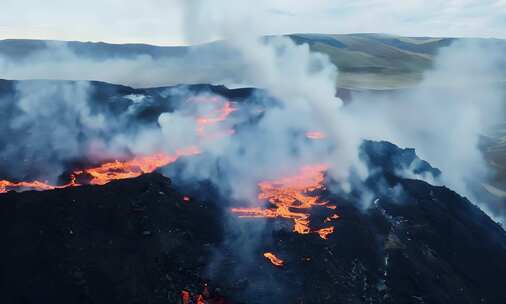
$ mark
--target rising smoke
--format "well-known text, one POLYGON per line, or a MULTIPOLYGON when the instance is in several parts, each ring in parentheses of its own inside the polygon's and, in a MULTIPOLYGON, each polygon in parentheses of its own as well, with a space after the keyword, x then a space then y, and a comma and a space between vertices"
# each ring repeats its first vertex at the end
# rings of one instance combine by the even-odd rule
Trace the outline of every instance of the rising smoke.
MULTIPOLYGON (((190 44, 221 38, 219 51, 188 53, 182 57, 159 60, 146 56, 123 59, 80 58, 64 44, 53 45, 47 50, 33 55, 17 66, 5 60, 0 66, 0 73, 10 78, 99 79, 139 86, 186 82, 247 84, 264 90, 256 92, 238 107, 249 108, 245 112, 238 111, 226 122, 206 130, 206 135, 214 134, 211 141, 195 124, 195 116, 217 110, 215 102, 198 102, 213 100, 220 106, 227 101, 209 92, 197 93, 181 88, 167 89, 164 102, 178 104, 177 109, 167 110, 151 122, 144 122, 137 117, 151 101, 149 94, 127 94, 120 100, 104 100, 88 82, 54 82, 42 81, 20 82, 15 86, 14 107, 4 113, 14 118, 0 123, 8 133, 3 139, 5 144, 0 150, 2 169, 18 179, 27 176, 54 181, 75 161, 99 162, 104 159, 159 152, 171 153, 185 147, 198 146, 203 154, 180 162, 177 168, 171 166, 164 172, 186 182, 209 180, 233 203, 257 205, 257 182, 294 174, 302 165, 324 163, 330 166, 329 175, 338 182, 335 191, 349 192, 353 187, 360 187, 364 208, 373 203, 375 196, 359 185, 370 173, 358 155, 363 139, 388 140, 405 147, 415 147, 420 156, 444 172, 439 180, 427 179, 430 183, 443 184, 469 197, 487 211, 487 206, 476 197, 474 187, 486 181, 491 173, 478 146, 480 135, 502 119, 504 97, 500 88, 493 83, 501 65, 501 56, 489 45, 456 43, 440 52, 435 61, 434 69, 426 73, 421 84, 415 89, 385 98, 367 94, 356 94, 352 103, 345 106, 336 95, 338 70, 325 55, 311 52, 308 45, 298 45, 286 37, 260 37, 262 28, 258 20, 246 20, 254 14, 246 1, 206 1, 192 0, 186 2, 185 27, 190 44), (326 141, 310 141, 303 134, 307 131, 317 131, 326 134, 326 141), (220 136, 235 126, 241 126, 233 136, 220 136), (127 107, 119 114, 109 109, 116 107, 127 107), (256 113, 255 124, 249 124, 251 113, 256 113)), ((240 277, 249 269, 251 256, 259 251, 255 240, 264 232, 264 225, 257 224, 246 230, 225 229, 225 247, 237 250, 231 254, 241 257, 244 263, 228 276, 232 280, 240 277)), ((224 255, 222 250, 217 249, 209 270, 211 276, 218 272, 224 255)), ((266 284, 275 289, 275 282, 267 281, 263 278, 251 278, 251 284, 266 284)), ((426 179, 404 167, 403 176, 426 179)), ((226 227, 238 227, 233 218, 227 218, 226 227)), ((388 191, 402 194, 402 189, 396 188, 388 191)))
MULTIPOLYGON (((443 170, 442 180, 428 182, 445 184, 478 202, 471 187, 486 181, 490 173, 478 146, 480 134, 502 119, 502 89, 492 83, 502 63, 500 54, 487 44, 457 43, 441 51, 435 61, 434 69, 426 73, 420 87, 394 97, 382 98, 365 94, 357 95, 352 105, 343 107, 341 100, 335 97, 338 70, 325 55, 311 52, 308 45, 298 45, 286 37, 257 38, 262 34, 261 20, 250 20, 251 10, 263 9, 261 3, 253 8, 245 1, 196 1, 186 1, 184 22, 188 41, 193 44, 223 38, 217 49, 203 45, 180 56, 159 59, 149 56, 121 58, 80 57, 64 43, 51 43, 48 48, 33 54, 20 63, 0 58, 1 77, 21 79, 43 78, 56 79, 98 79, 135 86, 146 86, 200 82, 232 85, 245 84, 264 89, 266 93, 256 93, 249 101, 255 104, 273 103, 277 105, 264 111, 254 129, 246 128, 231 138, 225 137, 215 141, 201 143, 193 120, 185 111, 195 112, 199 109, 189 109, 161 114, 156 125, 131 126, 128 115, 117 118, 114 114, 94 112, 87 104, 95 102, 87 82, 56 84, 45 82, 22 83, 16 87, 17 117, 7 128, 17 135, 23 130, 27 133, 22 145, 14 142, 2 150, 1 159, 19 159, 18 147, 24 147, 23 159, 36 160, 31 168, 43 168, 40 173, 27 172, 17 173, 22 176, 29 174, 53 180, 65 169, 66 162, 77 159, 152 152, 159 150, 170 152, 182 147, 199 143, 206 153, 198 161, 188 162, 182 175, 186 178, 212 179, 235 200, 254 202, 257 180, 274 178, 293 173, 300 165, 322 161, 331 165, 330 173, 345 191, 350 189, 349 176, 352 171, 363 179, 367 176, 367 171, 357 155, 362 139, 389 140, 402 146, 416 148, 419 155, 443 170), (324 132, 331 144, 314 144, 295 134, 309 130, 324 132), (53 176, 43 176, 42 171, 53 172, 53 176)), ((248 118, 237 117, 229 124, 236 124, 248 118)), ((181 95, 185 98, 199 98, 188 92, 181 95)), ((12 168, 1 168, 10 172, 17 171, 12 168)))
POLYGON ((232 83, 237 82, 241 74, 241 66, 235 64, 233 59, 236 54, 231 53, 219 43, 190 47, 186 49, 166 48, 158 54, 143 53, 145 49, 130 47, 134 51, 126 54, 120 52, 111 56, 103 56, 111 50, 88 50, 86 44, 82 43, 52 41, 48 41, 34 47, 28 43, 26 47, 34 49, 23 56, 16 57, 9 54, 0 54, 0 77, 7 79, 27 80, 34 79, 61 80, 96 80, 142 88, 173 85, 183 83, 232 83), (224 67, 217 70, 219 66, 224 67))
MULTIPOLYGON (((425 73, 423 81, 414 89, 387 98, 374 96, 368 94, 357 96, 356 100, 345 110, 349 115, 364 122, 351 127, 360 130, 362 138, 391 141, 401 146, 415 148, 419 156, 443 171, 440 181, 428 180, 429 182, 443 184, 465 196, 488 211, 487 203, 481 199, 479 193, 482 186, 494 173, 485 159, 480 146, 480 137, 491 132, 498 124, 504 121, 505 91, 497 79, 501 79, 504 59, 492 42, 467 41, 455 43, 449 47, 442 49, 435 59, 434 68, 425 73)), ((503 221, 498 213, 496 220, 503 221)))
MULTIPOLYGON (((479 148, 479 137, 504 119, 504 90, 496 80, 501 78, 504 61, 493 41, 479 41, 457 42, 441 51, 436 57, 433 69, 425 73, 422 83, 415 89, 398 95, 381 98, 373 95, 361 94, 347 107, 342 107, 340 99, 335 98, 337 70, 324 55, 311 53, 307 45, 296 45, 287 38, 257 39, 262 27, 258 20, 243 21, 248 15, 249 7, 239 0, 232 5, 223 1, 187 1, 186 28, 190 43, 219 38, 226 39, 228 47, 240 55, 240 64, 243 68, 243 81, 264 89, 282 102, 282 108, 270 111, 260 123, 259 128, 268 134, 269 160, 244 154, 245 160, 253 160, 263 174, 270 175, 271 161, 281 168, 286 159, 291 164, 298 163, 286 147, 298 145, 298 160, 315 155, 314 149, 307 150, 307 143, 296 144, 290 134, 294 129, 319 130, 324 131, 335 145, 332 153, 318 155, 316 159, 328 162, 334 166, 330 173, 345 185, 351 168, 359 172, 363 178, 367 175, 357 156, 358 147, 363 139, 389 140, 402 146, 416 148, 419 155, 444 172, 440 181, 428 180, 433 183, 442 183, 478 202, 474 188, 487 180, 491 173, 479 148)), ((255 147, 248 147, 247 151, 256 151, 255 147)), ((412 172, 406 171, 405 175, 412 176, 412 172)), ((264 142, 265 137, 254 142, 264 142)))
MULTIPOLYGON (((222 176, 208 176, 222 186, 235 185, 228 190, 234 199, 254 201, 255 180, 284 176, 290 173, 290 169, 306 163, 323 162, 331 164, 330 175, 339 181, 340 191, 350 190, 350 173, 355 172, 363 180, 368 174, 358 157, 359 146, 363 139, 386 139, 404 146, 416 148, 422 157, 443 169, 441 180, 428 180, 433 183, 442 183, 474 199, 471 187, 488 179, 489 170, 478 146, 480 133, 501 120, 503 99, 499 88, 472 81, 475 74, 485 75, 484 80, 496 79, 499 56, 484 45, 458 43, 442 51, 435 62, 434 70, 427 73, 420 87, 397 98, 378 100, 372 96, 361 96, 348 107, 343 107, 341 101, 335 97, 337 76, 338 71, 324 55, 311 53, 307 45, 296 45, 287 38, 257 39, 255 20, 244 21, 249 14, 243 12, 249 6, 239 1, 231 5, 222 1, 197 1, 189 1, 186 16, 188 36, 192 42, 218 37, 226 39, 228 47, 238 54, 245 82, 264 89, 280 102, 280 106, 267 112, 258 125, 258 130, 253 134, 238 134, 215 159, 225 159, 220 164, 230 178, 225 180, 222 176), (332 145, 319 149, 295 138, 293 134, 294 130, 318 130, 326 133, 332 145)), ((255 236, 243 234, 234 238, 235 244, 232 248, 247 248, 245 252, 253 252, 255 236)), ((189 171, 191 176, 211 171, 201 169, 216 162, 207 160, 189 171)), ((373 202, 374 197, 366 192, 362 197, 364 207, 373 202)), ((414 172, 407 170, 402 174, 415 178, 414 172)), ((394 189, 395 192, 402 193, 402 189, 394 189)))

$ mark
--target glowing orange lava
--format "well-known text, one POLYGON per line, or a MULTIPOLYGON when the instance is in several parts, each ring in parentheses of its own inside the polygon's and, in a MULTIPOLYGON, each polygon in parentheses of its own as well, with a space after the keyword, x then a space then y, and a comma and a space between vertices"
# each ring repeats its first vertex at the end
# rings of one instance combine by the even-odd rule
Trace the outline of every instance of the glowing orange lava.
POLYGON ((229 129, 222 132, 207 134, 206 129, 210 126, 224 121, 228 118, 230 114, 237 110, 233 107, 231 103, 226 101, 221 109, 215 110, 205 116, 201 116, 196 118, 197 128, 197 133, 199 137, 204 137, 210 139, 215 139, 232 135, 236 132, 232 129, 229 129))
POLYGON ((323 239, 327 240, 330 234, 332 234, 334 231, 334 227, 330 226, 332 227, 324 228, 320 229, 316 231, 322 239, 323 239))
POLYGON ((39 191, 46 190, 51 190, 64 188, 74 186, 80 186, 76 183, 74 175, 70 182, 64 185, 57 186, 51 185, 45 182, 40 181, 22 182, 12 182, 5 180, 0 180, 0 193, 5 193, 10 190, 13 189, 25 190, 28 189, 41 190, 39 191))
MULTIPOLYGON (((103 185, 115 180, 131 178, 137 177, 143 174, 150 173, 163 166, 169 165, 182 156, 189 156, 196 155, 201 153, 200 148, 196 146, 192 146, 178 150, 174 154, 156 153, 151 155, 137 156, 130 160, 123 161, 117 160, 111 162, 107 162, 96 167, 79 170, 74 171, 71 177, 71 182, 64 185, 53 185, 40 181, 31 181, 13 182, 5 180, 0 180, 0 193, 5 193, 10 190, 22 191, 31 189, 36 190, 48 190, 59 189, 74 186, 81 186, 76 180, 81 181, 84 176, 87 184, 98 185, 103 185)), ((207 140, 215 140, 222 137, 234 135, 235 131, 231 129, 223 131, 207 132, 206 128, 226 120, 232 112, 236 111, 231 102, 223 101, 218 98, 201 98, 193 102, 202 102, 223 103, 222 107, 214 110, 207 114, 196 118, 197 131, 199 136, 207 140)))
POLYGON ((115 180, 131 178, 137 177, 146 173, 150 173, 163 166, 165 166, 176 161, 179 157, 199 154, 200 150, 196 147, 191 147, 179 150, 173 155, 169 155, 161 153, 145 156, 139 156, 127 161, 115 161, 105 163, 97 167, 74 171, 71 177, 71 182, 64 185, 51 185, 47 183, 38 181, 28 182, 12 182, 4 180, 0 180, 0 193, 4 193, 10 190, 18 190, 20 191, 29 189, 42 191, 43 190, 61 189, 73 186, 81 186, 76 180, 85 175, 91 179, 85 183, 95 185, 103 185, 115 180))
POLYGON ((73 172, 77 176, 85 174, 91 177, 89 184, 98 185, 103 185, 115 180, 131 178, 137 177, 143 174, 150 173, 161 167, 165 166, 176 161, 179 157, 196 155, 200 153, 200 150, 196 147, 191 147, 186 149, 178 150, 175 154, 171 155, 161 153, 145 156, 140 156, 128 161, 116 161, 105 163, 97 167, 73 172))
MULTIPOLYGON (((308 234, 312 232, 310 226, 310 216, 309 209, 315 206, 325 206, 333 210, 335 206, 328 205, 328 202, 322 201, 315 192, 320 191, 325 189, 324 180, 324 173, 329 167, 324 164, 304 166, 297 175, 283 178, 271 181, 263 181, 258 184, 260 191, 258 198, 259 201, 269 201, 274 207, 265 209, 261 208, 232 208, 231 211, 242 218, 287 218, 293 220, 294 224, 293 231, 302 234, 308 234)), ((333 232, 333 230, 326 234, 315 231, 323 238, 333 232)))
POLYGON ((272 264, 276 266, 281 267, 284 265, 284 261, 283 260, 279 258, 271 252, 267 252, 263 254, 265 258, 269 260, 272 264))
POLYGON ((309 131, 305 133, 306 138, 316 140, 321 140, 326 138, 326 136, 323 132, 313 131, 309 131))

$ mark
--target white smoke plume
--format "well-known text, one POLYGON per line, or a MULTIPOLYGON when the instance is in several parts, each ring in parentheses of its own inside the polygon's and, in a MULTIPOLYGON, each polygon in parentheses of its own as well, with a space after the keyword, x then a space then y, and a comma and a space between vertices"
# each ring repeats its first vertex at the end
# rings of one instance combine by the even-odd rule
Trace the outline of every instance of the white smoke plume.
MULTIPOLYGON (((428 180, 433 183, 441 183, 467 196, 486 210, 487 206, 476 195, 474 189, 490 177, 491 172, 478 146, 480 136, 504 119, 504 87, 496 81, 503 78, 504 60, 493 41, 478 41, 458 42, 440 52, 436 57, 433 69, 425 73, 423 82, 416 88, 407 92, 385 98, 364 94, 359 95, 349 107, 342 107, 339 99, 335 98, 337 70, 324 55, 311 53, 307 45, 295 45, 286 38, 257 39, 262 29, 261 20, 253 20, 247 17, 255 15, 250 10, 261 9, 261 3, 253 8, 243 1, 194 1, 187 2, 185 23, 189 41, 196 42, 219 38, 226 39, 228 47, 238 54, 243 77, 241 81, 265 89, 282 103, 281 109, 270 111, 260 123, 259 128, 264 128, 268 135, 269 158, 245 158, 247 163, 253 161, 265 176, 272 176, 272 161, 281 172, 285 160, 292 164, 303 162, 316 155, 316 159, 330 162, 333 166, 331 173, 345 186, 352 167, 364 178, 367 174, 357 156, 357 149, 363 139, 388 140, 405 147, 414 147, 420 156, 444 172, 440 181, 428 180), (334 146, 333 153, 319 155, 302 143, 298 147, 300 153, 295 156, 282 148, 297 145, 288 134, 295 129, 314 129, 324 131, 334 146)), ((249 147, 248 151, 255 151, 255 147, 249 147)), ((413 176, 412 172, 404 172, 409 176, 413 176)))
MULTIPOLYGON (((352 128, 361 131, 361 137, 378 140, 388 140, 401 146, 415 148, 418 155, 442 171, 441 183, 467 197, 487 211, 487 204, 476 192, 494 173, 489 166, 479 146, 481 136, 488 133, 500 123, 504 121, 505 107, 505 89, 499 81, 504 75, 502 71, 505 61, 493 43, 472 41, 455 43, 449 47, 442 49, 436 58, 433 69, 425 73, 422 83, 410 91, 387 97, 379 97, 368 94, 358 96, 346 111, 355 121, 352 128)), ((497 220, 501 221, 500 209, 497 220)))
POLYGON ((30 174, 29 169, 41 170, 40 174, 46 178, 54 181, 57 176, 51 175, 60 173, 64 170, 63 161, 80 157, 87 148, 86 141, 81 138, 86 134, 91 136, 107 131, 104 114, 92 113, 90 109, 89 96, 89 84, 85 82, 72 83, 68 82, 55 83, 41 82, 21 82, 16 85, 16 106, 13 113, 7 107, 8 103, 3 103, 3 111, 13 114, 11 119, 5 119, 2 124, 4 132, 8 134, 5 138, 10 139, 1 150, 0 157, 5 161, 1 164, 10 168, 9 172, 15 172, 20 177, 30 174))
MULTIPOLYGON (((128 59, 112 58, 79 57, 64 44, 56 43, 18 64, 0 58, 0 76, 8 78, 99 79, 137 86, 145 86, 200 82, 208 83, 245 84, 264 89, 268 94, 257 94, 249 101, 273 102, 277 105, 265 111, 254 129, 245 129, 233 137, 211 142, 200 142, 193 118, 184 111, 165 113, 158 118, 158 126, 146 126, 132 131, 123 118, 116 121, 90 111, 81 101, 90 99, 88 91, 74 87, 44 90, 40 88, 17 88, 21 115, 11 128, 25 128, 28 121, 37 120, 34 130, 49 131, 48 142, 39 139, 44 135, 32 131, 34 145, 43 149, 49 147, 58 154, 56 162, 81 157, 83 152, 95 155, 111 155, 125 153, 148 153, 159 150, 170 152, 198 142, 204 150, 205 159, 188 164, 184 174, 189 178, 211 178, 221 184, 235 200, 254 201, 257 181, 293 173, 300 165, 317 162, 330 163, 330 174, 340 182, 344 190, 349 189, 348 178, 352 169, 364 178, 367 172, 358 157, 358 147, 363 139, 389 140, 402 146, 416 148, 419 155, 443 170, 443 178, 442 183, 473 199, 468 182, 477 183, 486 180, 489 171, 478 146, 479 135, 501 119, 503 98, 499 87, 479 82, 497 78, 502 58, 490 46, 472 44, 466 45, 458 43, 442 51, 436 58, 434 69, 426 74, 422 83, 418 88, 394 97, 380 98, 374 95, 359 94, 349 106, 343 106, 341 100, 335 96, 338 71, 325 55, 311 52, 308 45, 297 45, 286 37, 262 37, 262 20, 251 19, 255 10, 262 10, 262 0, 252 8, 248 1, 206 1, 193 0, 185 2, 185 28, 190 44, 217 39, 225 39, 217 49, 200 46, 181 57, 157 59, 144 55, 128 59), (329 144, 313 144, 295 133, 314 130, 326 133, 329 144), (59 117, 62 107, 71 119, 48 120, 50 116, 59 117), (58 95, 63 102, 54 107, 53 97, 58 95), (218 161, 222 171, 215 170, 218 161), (35 104, 31 100, 44 100, 35 104)), ((247 118, 236 117, 230 124, 239 123, 247 118)), ((145 101, 131 96, 139 105, 145 101)), ((13 152, 2 157, 8 159, 13 152)))
POLYGON ((53 80, 94 80, 126 85, 138 88, 155 87, 173 85, 183 83, 219 83, 234 82, 240 73, 241 67, 235 64, 233 60, 224 60, 224 58, 233 59, 234 54, 230 54, 217 43, 210 45, 196 46, 181 51, 176 48, 167 48, 167 53, 162 56, 157 56, 150 54, 139 54, 105 57, 98 52, 78 50, 86 46, 72 48, 68 42, 48 41, 41 47, 18 59, 4 55, 0 55, 0 78, 20 80, 42 79, 53 80), (217 66, 227 67, 226 69, 216 70, 217 66))
MULTIPOLYGON (((216 39, 225 39, 219 52, 204 58, 190 54, 181 59, 165 59, 161 62, 149 57, 129 59, 81 59, 64 47, 56 54, 39 54, 32 58, 34 65, 27 64, 16 71, 12 65, 0 64, 0 72, 12 76, 46 74, 49 68, 55 68, 54 78, 103 79, 140 86, 176 82, 195 82, 235 84, 245 84, 262 89, 238 107, 250 107, 248 113, 258 113, 257 122, 248 126, 249 117, 237 112, 231 119, 210 129, 208 134, 221 134, 238 125, 235 136, 203 137, 195 122, 195 117, 217 110, 212 103, 199 104, 198 99, 217 100, 220 105, 227 101, 210 93, 174 92, 182 101, 175 111, 168 111, 159 115, 155 124, 138 124, 133 118, 149 100, 147 96, 131 94, 124 97, 132 101, 126 112, 118 117, 111 113, 97 111, 89 103, 103 104, 104 100, 92 100, 93 93, 85 82, 57 84, 34 82, 16 87, 17 117, 8 127, 15 131, 28 130, 26 139, 20 141, 29 153, 24 156, 28 159, 51 160, 44 169, 55 179, 66 167, 64 162, 85 157, 102 158, 112 155, 153 153, 159 151, 170 153, 189 146, 198 146, 203 154, 181 161, 181 167, 169 166, 164 173, 172 176, 177 171, 177 178, 190 181, 211 180, 232 203, 248 203, 257 207, 257 184, 260 180, 273 179, 293 174, 303 165, 321 163, 330 164, 329 174, 338 182, 339 191, 348 191, 354 186, 350 177, 364 179, 370 174, 359 157, 359 147, 364 139, 387 140, 404 147, 416 148, 418 155, 443 171, 441 179, 427 181, 445 185, 467 196, 488 212, 488 206, 471 189, 487 180, 490 170, 478 146, 480 135, 504 118, 504 90, 494 82, 505 65, 501 55, 495 52, 493 46, 457 43, 441 51, 436 58, 433 70, 425 74, 423 82, 415 89, 386 97, 369 94, 358 94, 346 107, 336 95, 338 70, 325 55, 311 52, 308 45, 298 45, 286 37, 261 37, 261 21, 247 18, 256 14, 250 10, 261 9, 261 1, 253 9, 249 1, 219 1, 187 0, 185 23, 189 42, 194 43, 216 39), (326 141, 310 141, 303 135, 307 130, 326 133, 326 141), (232 64, 219 65, 231 60, 232 64), (207 69, 207 60, 212 62, 207 69)), ((250 265, 251 256, 259 251, 257 237, 262 234, 264 226, 261 221, 251 229, 235 231, 233 236, 225 235, 224 242, 242 261, 230 278, 240 278, 250 265)), ((5 160, 17 159, 18 145, 2 150, 0 157, 5 160)), ((376 198, 366 189, 360 188, 364 207, 370 205, 376 198)), ((209 272, 218 269, 222 252, 218 248, 209 272)), ((407 168, 404 176, 424 179, 407 168)), ((251 279, 250 284, 266 284, 263 276, 257 280, 251 279)), ((224 225, 237 226, 230 217, 224 225)), ((396 187, 389 193, 403 193, 402 189, 396 187)), ((500 221, 500 214, 489 212, 491 216, 500 221)), ((275 283, 268 281, 270 289, 277 290, 275 283)))

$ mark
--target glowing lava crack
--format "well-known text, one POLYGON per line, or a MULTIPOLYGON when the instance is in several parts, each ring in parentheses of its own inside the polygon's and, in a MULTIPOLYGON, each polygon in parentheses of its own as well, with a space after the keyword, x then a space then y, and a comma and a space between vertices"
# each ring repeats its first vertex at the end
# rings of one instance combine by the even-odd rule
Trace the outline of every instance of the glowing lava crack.
MULTIPOLYGON (((283 178, 271 181, 263 181, 258 184, 260 191, 258 198, 259 201, 267 201, 274 206, 270 208, 233 208, 230 210, 241 218, 284 218, 293 220, 294 224, 293 231, 300 234, 308 234, 312 232, 316 233, 323 239, 327 239, 330 234, 334 232, 334 227, 327 227, 312 231, 310 227, 310 209, 315 206, 324 206, 333 210, 335 206, 328 205, 328 202, 322 201, 315 192, 320 191, 325 189, 324 180, 324 173, 329 167, 324 164, 304 166, 297 175, 283 178)), ((329 216, 329 220, 338 219, 338 215, 329 216)))

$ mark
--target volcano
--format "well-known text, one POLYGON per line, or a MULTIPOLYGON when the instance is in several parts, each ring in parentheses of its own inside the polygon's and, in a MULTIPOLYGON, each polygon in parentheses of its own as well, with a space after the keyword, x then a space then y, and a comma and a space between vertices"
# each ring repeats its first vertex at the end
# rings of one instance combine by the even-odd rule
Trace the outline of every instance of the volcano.
MULTIPOLYGON (((314 234, 293 233, 290 221, 281 217, 273 219, 240 219, 221 203, 220 198, 208 183, 191 190, 178 186, 156 172, 135 178, 115 181, 99 187, 91 185, 46 191, 9 192, 0 196, 0 217, 2 250, 0 254, 0 292, 3 303, 332 303, 501 303, 506 301, 501 279, 506 275, 506 236, 503 229, 470 202, 447 188, 434 186, 423 181, 404 178, 396 174, 395 168, 417 162, 419 170, 438 175, 438 170, 419 160, 411 149, 402 149, 385 142, 366 142, 362 149, 369 166, 378 168, 378 173, 365 182, 377 196, 372 206, 365 211, 353 195, 337 195, 326 189, 319 189, 319 196, 333 206, 340 217, 333 220, 334 232, 325 240, 314 234), (246 256, 233 243, 245 237, 244 233, 261 220, 266 226, 259 239, 248 247, 249 252, 246 256), (381 181, 391 189, 402 187, 402 196, 381 192, 373 187, 381 181), (236 231, 230 231, 225 223, 232 218, 236 231)), ((312 221, 322 217, 328 209, 324 206, 312 207, 309 217, 312 221)))
MULTIPOLYGON (((0 125, 4 131, 0 139, 0 205, 0 303, 176 303, 181 304, 256 303, 506 303, 503 280, 506 275, 506 232, 466 198, 448 188, 427 182, 437 180, 442 172, 417 156, 414 149, 403 149, 385 141, 363 141, 359 149, 359 157, 369 173, 365 179, 357 173, 349 177, 352 184, 347 191, 342 191, 341 182, 330 174, 332 164, 320 160, 296 166, 285 175, 256 180, 256 196, 249 202, 236 200, 216 184, 226 177, 227 159, 212 159, 213 174, 190 179, 183 178, 189 167, 202 171, 221 141, 229 141, 249 131, 267 116, 266 109, 276 109, 278 102, 259 89, 228 89, 222 86, 200 85, 139 89, 96 82, 0 81, 0 125), (27 88, 57 103, 61 92, 73 92, 78 103, 82 85, 92 96, 75 116, 63 117, 63 121, 79 140, 60 144, 58 136, 37 147, 39 130, 51 125, 51 112, 43 111, 34 117, 43 121, 20 119, 29 113, 30 107, 21 108, 13 101, 27 88), (99 143, 125 142, 125 134, 132 137, 159 129, 165 121, 175 121, 195 130, 193 139, 181 138, 183 145, 170 152, 137 153, 135 146, 106 150, 99 143), (89 112, 97 119, 88 127, 81 117, 89 112), (105 123, 103 129, 94 129, 95 123, 105 123), (100 121, 100 115, 106 115, 108 122, 100 121), (44 180, 45 176, 54 177, 52 182, 44 180)), ((297 129, 290 133, 290 139, 326 152, 328 136, 320 130, 297 129)), ((232 188, 243 188, 244 180, 230 179, 232 188)), ((252 171, 256 164, 245 163, 252 171)), ((239 155, 246 153, 242 146, 239 155)))

